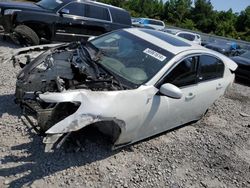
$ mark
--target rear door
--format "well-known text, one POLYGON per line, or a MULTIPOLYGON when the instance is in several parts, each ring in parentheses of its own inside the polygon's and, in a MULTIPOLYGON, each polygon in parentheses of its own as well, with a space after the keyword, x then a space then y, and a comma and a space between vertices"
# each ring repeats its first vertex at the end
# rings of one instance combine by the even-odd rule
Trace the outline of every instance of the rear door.
POLYGON ((85 28, 87 32, 87 35, 97 36, 107 32, 111 31, 112 19, 110 12, 108 8, 96 5, 90 4, 85 4, 85 16, 86 20, 85 24, 85 28))
POLYGON ((199 95, 195 96, 197 97, 197 101, 199 101, 200 105, 197 105, 196 109, 193 109, 198 113, 200 112, 201 114, 213 104, 219 97, 223 95, 227 85, 224 78, 223 79, 224 74, 225 66, 223 62, 218 58, 214 56, 210 55, 203 55, 199 56, 199 64, 198 79, 199 95))
POLYGON ((61 7, 63 8, 57 12, 60 16, 55 26, 55 34, 56 38, 55 40, 63 41, 67 41, 78 40, 84 35, 84 22, 85 24, 84 15, 84 11, 85 7, 83 3, 72 2, 63 7, 61 7))

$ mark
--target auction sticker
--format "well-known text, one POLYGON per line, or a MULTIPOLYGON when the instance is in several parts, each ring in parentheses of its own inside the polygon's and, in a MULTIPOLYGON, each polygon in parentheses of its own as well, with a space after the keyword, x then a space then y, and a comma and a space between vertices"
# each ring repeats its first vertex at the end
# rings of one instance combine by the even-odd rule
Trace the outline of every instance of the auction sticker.
POLYGON ((146 49, 142 52, 146 53, 146 54, 151 56, 159 60, 160 61, 164 61, 166 58, 167 57, 151 49, 148 48, 146 49))

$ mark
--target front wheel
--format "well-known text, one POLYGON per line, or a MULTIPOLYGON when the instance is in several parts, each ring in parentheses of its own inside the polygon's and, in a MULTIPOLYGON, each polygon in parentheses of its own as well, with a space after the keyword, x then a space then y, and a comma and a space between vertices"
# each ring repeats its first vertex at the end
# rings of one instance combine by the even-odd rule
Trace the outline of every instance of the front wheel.
POLYGON ((34 30, 33 30, 29 27, 25 25, 19 25, 14 29, 14 33, 13 34, 17 40, 18 43, 22 45, 29 46, 35 45, 39 45, 40 41, 39 37, 38 36, 34 30))

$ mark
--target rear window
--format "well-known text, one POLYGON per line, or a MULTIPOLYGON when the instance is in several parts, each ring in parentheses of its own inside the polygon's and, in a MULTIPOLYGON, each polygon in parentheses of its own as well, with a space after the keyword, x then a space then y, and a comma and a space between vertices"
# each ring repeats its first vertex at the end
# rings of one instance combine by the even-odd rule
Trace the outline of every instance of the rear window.
POLYGON ((161 32, 153 30, 147 29, 149 30, 145 29, 142 29, 143 32, 147 33, 156 37, 164 41, 165 41, 174 46, 182 47, 186 47, 191 46, 191 45, 187 43, 168 35, 163 32, 161 32))
POLYGON ((87 5, 86 3, 85 8, 85 16, 91 18, 102 20, 111 21, 108 9, 106 8, 104 8, 99 6, 91 5, 87 5))
POLYGON ((194 41, 195 39, 195 35, 190 34, 186 33, 182 33, 178 34, 178 36, 188 40, 190 41, 194 41))
POLYGON ((220 60, 216 58, 211 56, 203 55, 204 56, 200 56, 199 63, 200 67, 199 80, 201 81, 205 81, 207 80, 219 78, 223 77, 224 71, 224 63, 220 60))
POLYGON ((153 20, 148 20, 148 24, 156 25, 161 26, 163 26, 163 23, 161 21, 153 20))

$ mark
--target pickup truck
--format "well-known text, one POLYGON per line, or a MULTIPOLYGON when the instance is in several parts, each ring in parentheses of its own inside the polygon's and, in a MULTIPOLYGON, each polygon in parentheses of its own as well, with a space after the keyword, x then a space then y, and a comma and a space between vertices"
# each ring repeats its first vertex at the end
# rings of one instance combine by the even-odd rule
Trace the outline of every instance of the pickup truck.
POLYGON ((10 35, 13 40, 26 45, 39 45, 43 38, 46 41, 60 41, 65 42, 77 40, 86 39, 92 36, 96 36, 114 30, 122 28, 127 28, 131 27, 131 19, 130 15, 126 10, 113 6, 93 1, 85 0, 42 0, 36 3, 26 2, 0 2, 0 25, 2 25, 5 34, 10 35))

